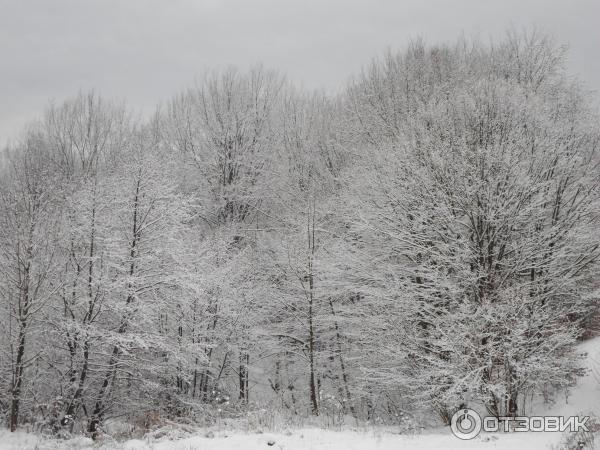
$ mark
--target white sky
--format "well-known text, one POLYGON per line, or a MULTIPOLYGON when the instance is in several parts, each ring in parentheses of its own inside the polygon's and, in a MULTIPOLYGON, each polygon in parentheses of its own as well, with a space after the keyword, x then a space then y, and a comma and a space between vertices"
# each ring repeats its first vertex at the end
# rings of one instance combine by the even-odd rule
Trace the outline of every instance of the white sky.
POLYGON ((130 106, 145 112, 192 83, 203 70, 232 64, 245 68, 258 62, 285 73, 290 79, 310 88, 336 89, 372 57, 382 53, 386 48, 401 49, 410 38, 420 36, 430 43, 453 40, 461 33, 486 39, 501 35, 511 24, 517 28, 534 26, 554 34, 558 41, 570 45, 569 68, 596 90, 600 90, 600 0, 130 0, 0 0, 0 146, 17 136, 23 125, 39 116, 50 99, 60 101, 83 89, 92 89, 106 97, 127 101, 130 106))

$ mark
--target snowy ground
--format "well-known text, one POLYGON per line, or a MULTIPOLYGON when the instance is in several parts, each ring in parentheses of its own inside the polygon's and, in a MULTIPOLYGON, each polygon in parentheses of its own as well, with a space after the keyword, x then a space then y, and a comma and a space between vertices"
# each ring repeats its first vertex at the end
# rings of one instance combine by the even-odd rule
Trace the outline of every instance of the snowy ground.
POLYGON ((152 442, 145 440, 131 440, 124 443, 113 443, 107 442, 95 447, 91 440, 82 438, 64 442, 42 441, 34 435, 23 433, 11 434, 7 432, 0 433, 0 449, 40 449, 100 449, 147 450, 264 450, 272 448, 279 450, 338 450, 383 450, 416 449, 422 450, 439 449, 455 450, 462 449, 546 449, 560 437, 542 433, 502 434, 494 438, 489 437, 477 438, 471 441, 461 441, 447 432, 409 436, 388 433, 344 431, 340 432, 315 429, 304 429, 285 434, 270 434, 215 433, 214 437, 197 436, 178 440, 164 440, 152 442))
MULTIPOLYGON (((85 437, 66 441, 46 440, 35 435, 21 432, 11 434, 6 430, 0 431, 0 450, 67 450, 84 449, 123 450, 250 450, 258 449, 295 450, 388 450, 411 449, 427 450, 440 449, 453 450, 464 449, 468 450, 515 449, 533 450, 542 449, 565 449, 562 433, 501 433, 483 434, 470 441, 463 441, 453 436, 447 428, 426 431, 421 434, 405 435, 396 434, 389 430, 378 429, 363 431, 348 430, 344 431, 321 430, 314 428, 288 431, 284 433, 249 433, 213 430, 181 439, 172 440, 167 437, 160 439, 129 440, 123 443, 107 441, 95 443, 85 437)), ((587 415, 600 417, 600 337, 582 344, 581 349, 587 352, 589 372, 567 399, 561 398, 551 407, 538 406, 534 411, 534 415, 587 415)))

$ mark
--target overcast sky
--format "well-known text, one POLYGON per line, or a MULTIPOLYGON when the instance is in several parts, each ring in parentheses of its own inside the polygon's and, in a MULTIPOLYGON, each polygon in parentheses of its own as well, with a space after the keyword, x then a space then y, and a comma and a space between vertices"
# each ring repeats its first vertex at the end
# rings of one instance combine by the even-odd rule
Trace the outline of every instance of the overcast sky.
POLYGON ((141 111, 150 111, 154 105, 193 83, 195 77, 206 69, 233 64, 243 68, 259 62, 283 72, 292 80, 311 88, 337 89, 354 72, 388 47, 401 49, 411 37, 421 36, 429 43, 452 40, 462 33, 484 39, 502 34, 511 24, 517 28, 534 26, 554 34, 558 41, 570 45, 569 68, 595 90, 600 90, 600 0, 222 0, 0 0, 0 145, 16 137, 24 124, 40 115, 50 99, 60 101, 83 89, 94 89, 103 96, 127 101, 129 105, 141 111))

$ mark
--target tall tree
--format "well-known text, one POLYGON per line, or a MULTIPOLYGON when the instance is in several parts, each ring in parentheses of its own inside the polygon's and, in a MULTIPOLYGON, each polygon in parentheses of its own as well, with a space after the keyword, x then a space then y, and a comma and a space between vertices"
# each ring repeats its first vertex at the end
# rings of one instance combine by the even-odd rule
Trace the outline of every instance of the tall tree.
POLYGON ((44 151, 44 143, 37 130, 32 129, 11 156, 0 185, 0 268, 2 286, 2 303, 4 311, 2 330, 3 351, 10 363, 10 376, 9 380, 10 403, 9 422, 11 431, 15 431, 18 425, 25 388, 28 382, 27 371, 39 358, 43 342, 39 340, 40 326, 39 319, 57 287, 53 284, 54 262, 59 222, 54 210, 57 204, 57 191, 54 177, 47 169, 47 160, 44 151))

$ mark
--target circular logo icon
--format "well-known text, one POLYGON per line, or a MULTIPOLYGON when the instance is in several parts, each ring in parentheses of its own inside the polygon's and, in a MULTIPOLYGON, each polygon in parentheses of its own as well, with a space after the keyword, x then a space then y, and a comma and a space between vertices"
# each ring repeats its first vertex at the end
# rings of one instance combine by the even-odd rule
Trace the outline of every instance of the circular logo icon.
POLYGON ((460 409, 452 416, 451 423, 451 429, 453 434, 460 439, 465 440, 469 440, 475 438, 480 433, 482 426, 482 420, 478 413, 470 409, 460 409))

